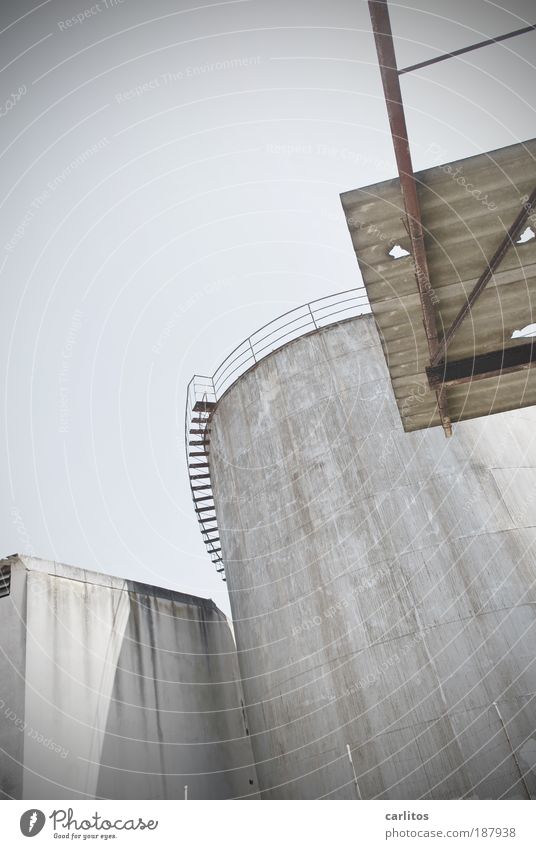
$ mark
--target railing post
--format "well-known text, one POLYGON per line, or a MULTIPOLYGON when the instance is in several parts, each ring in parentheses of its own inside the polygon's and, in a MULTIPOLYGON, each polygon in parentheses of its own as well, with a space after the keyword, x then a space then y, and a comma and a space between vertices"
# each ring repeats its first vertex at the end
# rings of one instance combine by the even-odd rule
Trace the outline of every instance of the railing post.
POLYGON ((314 325, 315 329, 319 329, 318 328, 310 303, 307 305, 314 325))
POLYGON ((248 337, 248 340, 249 344, 252 354, 255 364, 257 361, 254 350, 251 340, 251 337, 248 337))

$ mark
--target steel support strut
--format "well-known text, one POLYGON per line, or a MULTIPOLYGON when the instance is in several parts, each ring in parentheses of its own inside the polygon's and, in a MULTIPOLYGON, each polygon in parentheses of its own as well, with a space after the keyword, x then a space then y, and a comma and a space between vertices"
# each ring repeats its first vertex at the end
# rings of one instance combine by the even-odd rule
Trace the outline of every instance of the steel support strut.
POLYGON ((474 304, 492 278, 494 273, 497 269, 511 245, 515 242, 536 204, 536 190, 535 188, 525 203, 503 239, 462 307, 446 332, 437 351, 431 358, 431 365, 435 366, 446 357, 448 345, 471 310, 474 304))
MULTIPOLYGON (((423 321, 430 357, 434 357, 438 350, 438 336, 432 288, 430 283, 427 259, 425 249, 420 207, 412 163, 393 40, 388 9, 386 0, 369 0, 369 9, 376 46, 389 121, 412 249, 416 279, 422 307, 423 321)), ((453 430, 448 412, 445 388, 441 386, 436 391, 437 405, 445 435, 450 436, 453 430)))
POLYGON ((403 68, 398 71, 399 75, 414 71, 469 52, 488 46, 502 42, 502 41, 528 33, 536 29, 536 23, 507 33, 502 35, 479 42, 451 52, 439 55, 431 59, 403 68))

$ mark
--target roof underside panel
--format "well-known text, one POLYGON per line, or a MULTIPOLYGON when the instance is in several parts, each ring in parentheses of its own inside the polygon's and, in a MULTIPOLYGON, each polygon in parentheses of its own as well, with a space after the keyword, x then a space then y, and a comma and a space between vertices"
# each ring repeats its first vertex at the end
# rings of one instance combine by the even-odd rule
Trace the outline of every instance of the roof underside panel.
MULTIPOLYGON (((416 173, 425 241, 439 337, 448 329, 536 184, 536 139, 416 173)), ((396 245, 411 251, 399 181, 395 179, 341 194, 344 211, 382 343, 404 429, 410 431, 440 424, 435 393, 429 389, 425 369, 430 362, 412 256, 394 259, 388 253, 396 245)), ((536 321, 536 238, 510 247, 499 267, 448 347, 448 362, 525 343, 527 339, 511 339, 512 333, 536 321)), ((453 422, 536 404, 536 369, 447 387, 448 410, 453 422)), ((529 223, 534 228, 534 213, 529 223)))

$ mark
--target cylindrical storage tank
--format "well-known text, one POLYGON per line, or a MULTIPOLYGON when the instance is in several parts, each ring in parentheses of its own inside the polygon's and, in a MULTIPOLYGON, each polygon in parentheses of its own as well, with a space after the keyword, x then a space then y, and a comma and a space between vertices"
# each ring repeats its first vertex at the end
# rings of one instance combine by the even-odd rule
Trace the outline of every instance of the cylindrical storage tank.
POLYGON ((532 408, 459 424, 448 441, 440 428, 404 434, 372 316, 362 316, 309 334, 275 351, 237 379, 217 403, 210 422, 209 462, 246 700, 247 714, 263 799, 362 798, 370 799, 525 798, 536 794, 536 591, 535 587, 536 415, 532 408))

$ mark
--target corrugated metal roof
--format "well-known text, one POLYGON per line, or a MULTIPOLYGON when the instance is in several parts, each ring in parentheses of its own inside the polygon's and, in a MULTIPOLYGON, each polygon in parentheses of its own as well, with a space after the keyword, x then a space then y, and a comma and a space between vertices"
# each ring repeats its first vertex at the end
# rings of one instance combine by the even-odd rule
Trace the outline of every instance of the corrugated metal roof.
MULTIPOLYGON (((416 176, 439 337, 447 330, 522 207, 524 200, 536 186, 536 139, 419 172, 416 176)), ((382 343, 404 429, 410 431, 440 424, 434 392, 429 388, 425 370, 430 362, 412 256, 394 259, 388 253, 397 244, 410 251, 399 178, 341 194, 341 201, 382 343)), ((447 362, 525 343, 527 339, 511 339, 512 332, 536 321, 536 238, 521 244, 511 246, 496 272, 449 346, 447 362)), ((452 422, 536 404, 536 371, 527 370, 446 388, 452 422)))

